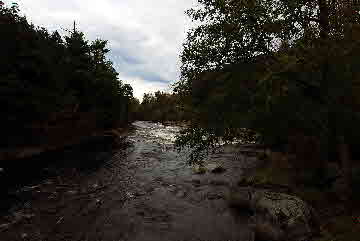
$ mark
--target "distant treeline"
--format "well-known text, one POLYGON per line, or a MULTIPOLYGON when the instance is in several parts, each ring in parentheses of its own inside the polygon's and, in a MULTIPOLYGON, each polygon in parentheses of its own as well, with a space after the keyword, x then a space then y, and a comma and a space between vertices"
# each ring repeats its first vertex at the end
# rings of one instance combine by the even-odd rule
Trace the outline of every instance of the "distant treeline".
POLYGON ((40 142, 41 137, 49 135, 53 132, 75 132, 80 128, 85 128, 85 132, 125 125, 129 120, 129 104, 132 98, 132 86, 123 83, 117 78, 118 74, 106 56, 109 51, 106 47, 107 41, 98 39, 89 43, 84 34, 74 27, 66 36, 61 36, 57 31, 51 32, 44 28, 35 26, 27 21, 26 17, 20 15, 18 6, 14 3, 11 7, 0 6, 0 106, 2 113, 0 121, 0 131, 2 135, 0 142, 0 147, 19 145, 35 142, 40 142))
POLYGON ((187 119, 185 112, 180 103, 180 99, 178 95, 158 91, 154 93, 148 93, 144 94, 143 99, 141 103, 139 101, 133 102, 132 108, 134 111, 136 119, 141 120, 161 122, 174 121, 182 121, 187 119))

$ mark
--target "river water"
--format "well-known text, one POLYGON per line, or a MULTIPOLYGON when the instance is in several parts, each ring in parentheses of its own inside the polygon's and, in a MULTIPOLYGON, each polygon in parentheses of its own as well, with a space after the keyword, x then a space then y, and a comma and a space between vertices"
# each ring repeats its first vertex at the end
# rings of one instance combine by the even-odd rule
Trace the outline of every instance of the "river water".
MULTIPOLYGON (((115 150, 109 155, 102 154, 102 164, 93 171, 79 174, 76 170, 72 173, 56 177, 49 177, 36 185, 24 187, 18 192, 27 192, 27 198, 23 203, 12 209, 12 214, 0 220, 0 240, 40 240, 123 241, 251 241, 253 236, 247 225, 247 216, 228 207, 225 197, 232 185, 236 184, 246 170, 255 166, 255 158, 238 154, 234 155, 238 148, 226 145, 218 152, 208 157, 206 164, 210 169, 215 165, 221 165, 227 171, 216 174, 208 171, 204 174, 196 174, 193 168, 187 162, 187 151, 177 153, 174 148, 174 140, 181 127, 169 126, 147 122, 134 122, 132 130, 127 137, 128 147, 115 150)), ((99 159, 99 154, 90 152, 86 155, 90 158, 99 159)))

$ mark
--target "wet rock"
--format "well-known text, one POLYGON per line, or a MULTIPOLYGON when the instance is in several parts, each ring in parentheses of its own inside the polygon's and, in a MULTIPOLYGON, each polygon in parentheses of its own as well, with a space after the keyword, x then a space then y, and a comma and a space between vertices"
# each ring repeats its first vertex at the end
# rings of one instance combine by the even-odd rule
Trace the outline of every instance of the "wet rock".
POLYGON ((210 172, 217 174, 223 173, 227 170, 226 169, 220 166, 217 167, 210 172))
POLYGON ((211 173, 218 174, 225 172, 226 170, 225 168, 218 164, 215 164, 211 163, 213 164, 208 164, 206 167, 206 169, 210 171, 211 173))
POLYGON ((232 191, 228 198, 231 206, 253 211, 251 226, 258 240, 276 241, 284 240, 301 241, 310 240, 313 235, 318 232, 318 221, 317 216, 312 208, 299 198, 291 195, 250 188, 239 188, 232 191))

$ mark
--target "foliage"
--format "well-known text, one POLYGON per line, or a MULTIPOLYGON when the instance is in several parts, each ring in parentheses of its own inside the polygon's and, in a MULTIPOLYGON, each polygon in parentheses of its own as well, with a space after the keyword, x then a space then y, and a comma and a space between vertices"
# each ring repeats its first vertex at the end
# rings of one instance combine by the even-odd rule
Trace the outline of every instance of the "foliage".
POLYGON ((122 84, 117 78, 117 74, 111 63, 105 56, 109 51, 106 47, 108 42, 98 39, 89 43, 83 33, 74 28, 68 36, 62 37, 57 31, 50 33, 45 28, 37 27, 27 21, 25 17, 20 16, 18 5, 14 4, 10 7, 0 6, 0 30, 1 34, 0 45, 0 107, 2 111, 2 117, 0 121, 0 130, 3 136, 1 145, 11 145, 29 141, 25 138, 34 138, 34 126, 45 126, 52 123, 60 122, 65 118, 81 118, 82 113, 93 113, 96 119, 96 128, 108 128, 115 125, 125 125, 128 120, 128 108, 129 102, 132 97, 132 86, 122 84))
POLYGON ((187 14, 199 24, 189 32, 181 56, 181 79, 177 84, 175 90, 191 111, 192 127, 187 130, 177 143, 181 146, 197 146, 196 151, 203 150, 222 139, 230 140, 239 136, 243 127, 259 135, 264 143, 284 147, 295 133, 300 133, 305 136, 315 136, 321 147, 321 157, 327 159, 341 139, 355 151, 356 140, 360 137, 360 130, 356 124, 359 120, 359 100, 358 96, 359 66, 360 32, 359 24, 360 18, 357 7, 347 4, 342 1, 305 1, 301 0, 289 1, 284 0, 272 1, 261 0, 245 1, 211 0, 198 0, 198 7, 188 10, 187 14), (211 141, 205 146, 202 137, 211 141), (198 132, 194 133, 194 129, 201 130, 201 139, 198 132), (211 140, 205 137, 211 135, 211 140))
POLYGON ((165 93, 165 92, 158 91, 153 94, 151 93, 145 93, 142 101, 137 108, 137 113, 136 115, 137 119, 141 120, 156 121, 160 122, 173 121, 180 121, 185 120, 186 117, 184 112, 181 107, 178 96, 174 94, 165 93))

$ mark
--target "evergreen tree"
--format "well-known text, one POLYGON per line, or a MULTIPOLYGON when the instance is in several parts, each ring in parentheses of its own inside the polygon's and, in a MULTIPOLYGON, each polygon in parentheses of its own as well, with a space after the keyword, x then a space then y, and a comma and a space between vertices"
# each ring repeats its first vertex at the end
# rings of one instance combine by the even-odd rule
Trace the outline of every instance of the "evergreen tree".
POLYGON ((82 32, 78 31, 75 26, 68 36, 62 37, 57 31, 50 33, 44 28, 37 27, 27 22, 26 18, 20 15, 18 6, 14 3, 10 8, 0 5, 0 53, 0 107, 2 111, 2 118, 0 122, 0 129, 4 136, 1 146, 11 146, 30 143, 36 139, 40 141, 45 134, 41 130, 51 122, 55 122, 55 125, 61 125, 61 121, 67 118, 79 119, 84 118, 96 118, 96 128, 110 128, 116 125, 127 125, 129 118, 129 102, 132 97, 131 87, 122 83, 117 77, 118 75, 113 66, 106 56, 109 51, 107 47, 107 41, 98 39, 90 43, 82 32))

